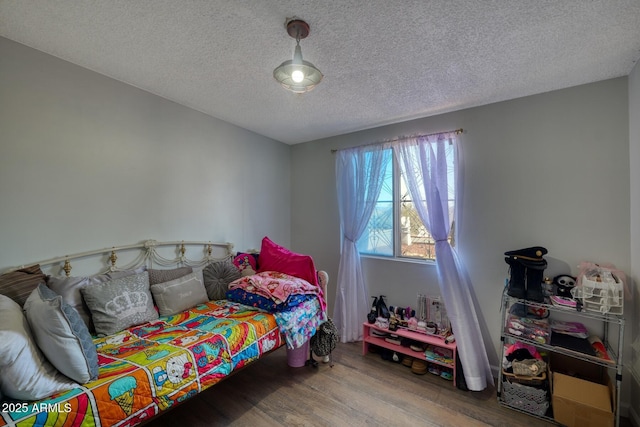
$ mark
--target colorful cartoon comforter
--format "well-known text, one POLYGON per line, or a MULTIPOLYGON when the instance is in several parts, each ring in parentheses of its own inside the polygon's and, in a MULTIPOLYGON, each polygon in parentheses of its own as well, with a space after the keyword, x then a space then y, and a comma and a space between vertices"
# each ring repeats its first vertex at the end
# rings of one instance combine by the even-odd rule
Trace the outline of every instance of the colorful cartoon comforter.
MULTIPOLYGON (((285 344, 273 315, 225 300, 207 302, 177 315, 161 317, 156 321, 135 327, 107 337, 94 339, 99 357, 99 378, 82 386, 37 402, 3 401, 0 420, 0 426, 134 426, 210 387, 234 371, 257 359, 266 353, 285 344)), ((313 317, 307 312, 302 317, 313 317)))

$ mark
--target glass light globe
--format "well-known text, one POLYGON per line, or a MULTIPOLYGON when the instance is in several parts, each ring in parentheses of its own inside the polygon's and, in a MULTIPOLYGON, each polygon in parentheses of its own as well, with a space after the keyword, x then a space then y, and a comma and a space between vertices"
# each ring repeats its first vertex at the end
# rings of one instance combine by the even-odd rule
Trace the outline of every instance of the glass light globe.
POLYGON ((285 88, 295 93, 304 93, 310 91, 322 80, 323 76, 321 72, 311 63, 303 60, 300 46, 297 44, 294 55, 292 60, 285 61, 273 71, 273 77, 285 88))
POLYGON ((294 82, 299 83, 303 81, 304 79, 304 73, 300 70, 296 70, 292 72, 291 77, 294 82))

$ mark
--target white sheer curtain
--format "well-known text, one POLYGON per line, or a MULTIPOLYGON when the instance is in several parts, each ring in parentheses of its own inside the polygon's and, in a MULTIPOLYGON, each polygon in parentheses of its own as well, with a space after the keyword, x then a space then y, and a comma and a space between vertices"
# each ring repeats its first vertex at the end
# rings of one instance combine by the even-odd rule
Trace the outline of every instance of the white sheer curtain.
POLYGON ((337 280, 337 288, 333 319, 343 343, 362 340, 362 323, 370 309, 369 293, 362 272, 360 257, 356 244, 363 233, 375 206, 382 187, 385 169, 391 158, 391 150, 385 150, 382 145, 374 145, 341 150, 336 153, 336 167, 338 200, 341 230, 341 254, 337 280))
MULTIPOLYGON (((393 145, 413 201, 420 218, 435 241, 436 261, 440 290, 454 333, 467 387, 474 392, 484 390, 488 384, 493 384, 493 379, 473 300, 471 283, 462 263, 457 254, 448 241, 451 225, 451 213, 449 207, 449 188, 454 172, 447 169, 446 150, 454 150, 458 170, 462 171, 461 158, 458 154, 458 143, 455 133, 405 139, 393 145)), ((462 184, 461 179, 455 186, 455 200, 461 200, 462 184)))

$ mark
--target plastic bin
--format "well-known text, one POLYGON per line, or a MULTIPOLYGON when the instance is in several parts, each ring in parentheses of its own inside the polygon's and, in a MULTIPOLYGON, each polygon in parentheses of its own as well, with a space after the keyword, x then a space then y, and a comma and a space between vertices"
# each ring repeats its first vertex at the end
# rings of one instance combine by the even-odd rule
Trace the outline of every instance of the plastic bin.
POLYGON ((603 314, 608 314, 622 315, 624 302, 624 283, 619 279, 610 277, 606 277, 600 282, 583 277, 581 286, 574 287, 572 291, 573 298, 581 298, 585 311, 597 312, 603 314))
POLYGON ((287 362, 290 367, 303 367, 308 359, 310 354, 309 345, 309 341, 306 341, 302 346, 298 348, 292 349, 287 348, 287 362))
POLYGON ((528 386, 517 383, 512 383, 508 381, 503 381, 503 396, 504 402, 521 410, 540 416, 545 415, 549 407, 549 396, 547 390, 528 386))

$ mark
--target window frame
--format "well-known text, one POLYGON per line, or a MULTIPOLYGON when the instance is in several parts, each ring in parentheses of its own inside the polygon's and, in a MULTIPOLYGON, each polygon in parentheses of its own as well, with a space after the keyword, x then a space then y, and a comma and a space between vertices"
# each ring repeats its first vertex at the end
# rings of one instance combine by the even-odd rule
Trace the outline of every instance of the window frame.
MULTIPOLYGON (((390 147, 385 149, 391 150, 391 159, 390 163, 392 170, 392 203, 393 215, 392 232, 393 236, 392 243, 392 254, 388 255, 380 253, 363 252, 358 249, 359 254, 361 257, 425 264, 436 264, 435 251, 433 258, 425 258, 402 255, 402 233, 401 228, 402 198, 402 182, 403 178, 399 162, 394 149, 390 147)), ((448 199, 449 202, 453 201, 454 205, 454 209, 451 227, 448 239, 452 247, 455 247, 455 230, 456 222, 455 213, 456 209, 455 186, 454 191, 453 199, 448 199)), ((454 186, 457 185, 456 157, 452 157, 454 180, 454 186)), ((433 238, 429 232, 430 239, 434 239, 433 238)), ((414 199, 411 199, 412 204, 414 199)))

